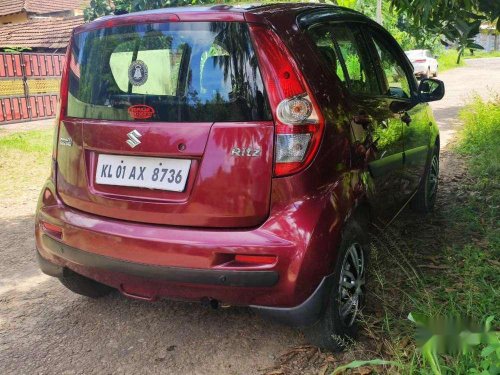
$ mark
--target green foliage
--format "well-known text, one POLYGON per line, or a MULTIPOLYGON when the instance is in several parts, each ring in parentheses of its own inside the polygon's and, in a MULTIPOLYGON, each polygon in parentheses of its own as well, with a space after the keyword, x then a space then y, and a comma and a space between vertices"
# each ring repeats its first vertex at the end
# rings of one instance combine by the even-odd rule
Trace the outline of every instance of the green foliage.
POLYGON ((449 40, 454 40, 457 44, 457 52, 458 50, 457 64, 459 64, 460 60, 466 49, 484 49, 481 45, 474 43, 474 36, 478 34, 479 32, 481 21, 477 20, 468 22, 464 20, 458 19, 453 22, 450 22, 446 28, 444 28, 443 33, 449 40))
POLYGON ((3 51, 9 53, 19 53, 32 50, 28 47, 9 47, 7 48, 3 48, 3 51))
MULTIPOLYGON (((85 21, 91 21, 99 17, 113 13, 128 13, 163 8, 173 7, 192 6, 196 5, 200 6, 214 4, 226 4, 251 3, 251 0, 236 1, 234 0, 91 0, 89 6, 84 12, 85 21)), ((349 7, 353 7, 357 0, 339 0, 340 5, 349 7)), ((285 2, 286 0, 264 0, 260 3, 268 3, 285 2)), ((326 0, 318 0, 318 2, 327 3, 334 3, 334 1, 326 0)), ((288 2, 299 2, 302 0, 288 0, 288 2)))
POLYGON ((466 59, 484 58, 499 57, 500 57, 500 50, 494 51, 488 51, 483 50, 479 51, 474 51, 473 54, 467 54, 467 52, 465 53, 463 57, 466 59))
POLYGON ((435 27, 443 24, 443 22, 451 22, 459 19, 464 20, 472 18, 476 18, 487 19, 491 21, 497 21, 497 29, 500 30, 498 20, 500 13, 500 3, 496 0, 455 0, 451 1, 447 0, 391 0, 392 6, 399 11, 408 14, 409 17, 413 17, 415 24, 419 26, 430 27, 435 27))
POLYGON ((457 65, 458 53, 458 51, 454 49, 448 49, 450 50, 445 50, 440 53, 438 53, 438 59, 439 72, 443 72, 447 70, 465 65, 464 61, 462 60, 461 59, 457 65))
POLYGON ((428 366, 434 375, 442 375, 448 367, 443 364, 440 355, 454 355, 458 366, 455 367, 456 373, 479 374, 497 374, 500 369, 500 333, 492 331, 493 315, 486 318, 482 327, 469 327, 459 319, 448 318, 433 322, 425 316, 410 313, 408 319, 417 325, 421 336, 425 337, 420 349, 423 361, 422 371, 428 366))
POLYGON ((408 20, 409 26, 407 26, 415 32, 411 35, 419 35, 418 29, 425 34, 439 35, 443 34, 447 39, 442 42, 447 45, 456 44, 458 52, 457 61, 457 65, 459 64, 462 56, 467 49, 483 49, 480 45, 474 43, 473 37, 479 33, 479 26, 482 21, 488 20, 492 22, 497 22, 497 28, 499 27, 498 18, 500 14, 500 2, 492 0, 456 0, 452 1, 444 0, 391 0, 392 6, 403 16, 408 20))
POLYGON ((348 8, 354 9, 360 1, 358 0, 337 0, 336 3, 337 5, 348 8))
MULTIPOLYGON (((422 49, 428 49, 436 53, 440 51, 442 47, 440 42, 439 35, 434 32, 413 24, 410 20, 414 20, 412 16, 408 16, 403 12, 396 11, 391 5, 389 1, 383 1, 382 13, 383 15, 383 25, 391 34, 401 46, 403 50, 422 49)), ((358 0, 353 8, 374 19, 376 18, 376 0, 358 0)))
POLYGON ((350 362, 349 364, 338 367, 337 367, 331 375, 335 375, 344 373, 347 370, 354 369, 367 366, 389 366, 398 367, 401 365, 400 364, 394 361, 388 361, 380 359, 372 359, 374 360, 358 361, 358 360, 350 362))
POLYGON ((9 151, 18 151, 34 153, 39 153, 44 155, 49 154, 52 148, 52 131, 42 130, 36 130, 36 131, 13 133, 13 134, 0 137, 0 154, 3 154, 9 151))
POLYGON ((111 4, 111 1, 107 0, 91 0, 88 7, 84 11, 84 17, 85 21, 90 21, 103 16, 111 13, 114 9, 111 4))
POLYGON ((128 13, 162 8, 195 5, 207 5, 217 3, 225 3, 229 1, 203 0, 113 0, 115 1, 107 0, 91 0, 89 5, 84 12, 85 21, 90 21, 102 16, 110 14, 114 12, 119 13, 128 13))
POLYGON ((18 132, 10 134, 5 130, 0 129, 0 171, 4 177, 0 181, 0 196, 4 204, 16 206, 25 202, 24 197, 30 197, 30 202, 35 203, 38 192, 38 187, 42 186, 49 173, 50 167, 50 158, 52 147, 52 141, 54 132, 53 127, 44 126, 45 130, 37 130, 22 132, 18 132))
MULTIPOLYGON (((464 123, 464 127, 461 134, 461 139, 458 150, 462 153, 473 157, 472 164, 474 174, 481 178, 486 185, 492 188, 498 189, 500 174, 500 144, 498 140, 500 139, 500 94, 496 93, 490 100, 486 101, 477 96, 474 97, 473 101, 462 110, 460 117, 464 123)), ((500 204, 500 193, 497 192, 498 203, 500 204)))

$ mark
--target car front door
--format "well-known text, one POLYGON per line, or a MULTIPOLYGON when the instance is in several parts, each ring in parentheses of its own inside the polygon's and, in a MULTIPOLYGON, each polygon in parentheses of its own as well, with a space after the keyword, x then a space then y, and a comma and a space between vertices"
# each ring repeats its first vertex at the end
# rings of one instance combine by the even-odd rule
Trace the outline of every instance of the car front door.
POLYGON ((424 173, 429 152, 432 118, 429 113, 431 107, 426 103, 417 104, 411 97, 416 95, 417 85, 410 66, 403 52, 391 36, 386 32, 371 27, 366 34, 371 44, 375 63, 378 68, 382 89, 385 97, 389 100, 391 109, 398 114, 402 123, 404 139, 404 153, 403 157, 404 167, 402 178, 401 193, 406 202, 417 189, 424 173))
POLYGON ((401 207, 403 197, 401 195, 401 179, 403 171, 403 128, 400 115, 390 110, 391 98, 383 95, 373 60, 361 29, 362 25, 358 23, 334 22, 317 25, 309 31, 324 61, 344 84, 347 99, 344 103, 346 126, 349 130, 354 151, 354 167, 367 169, 368 198, 378 219, 384 223, 389 222, 401 207))

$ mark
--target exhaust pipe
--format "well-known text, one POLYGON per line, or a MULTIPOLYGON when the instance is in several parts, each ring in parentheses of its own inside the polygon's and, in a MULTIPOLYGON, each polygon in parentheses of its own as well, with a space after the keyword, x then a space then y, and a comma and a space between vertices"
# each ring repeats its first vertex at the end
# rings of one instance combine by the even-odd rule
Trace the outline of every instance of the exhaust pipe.
POLYGON ((220 303, 218 300, 208 297, 203 297, 201 300, 201 304, 206 307, 209 307, 215 310, 219 308, 220 307, 220 303))

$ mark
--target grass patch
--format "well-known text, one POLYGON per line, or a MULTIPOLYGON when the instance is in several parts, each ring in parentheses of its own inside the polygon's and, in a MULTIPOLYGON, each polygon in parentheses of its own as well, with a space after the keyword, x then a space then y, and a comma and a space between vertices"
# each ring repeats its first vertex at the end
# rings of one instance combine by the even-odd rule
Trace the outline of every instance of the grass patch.
POLYGON ((473 55, 470 54, 470 52, 467 52, 464 57, 464 58, 469 59, 479 58, 483 58, 500 57, 500 50, 494 51, 475 50, 473 55))
POLYGON ((3 208, 13 208, 28 205, 29 210, 34 210, 36 202, 36 198, 42 186, 50 171, 50 165, 52 145, 53 129, 44 129, 21 132, 0 136, 0 173, 4 178, 0 179, 0 202, 3 208))
POLYGON ((373 236, 371 260, 372 274, 368 283, 374 288, 369 296, 364 325, 365 335, 381 343, 378 358, 399 364, 397 368, 389 366, 377 367, 377 373, 428 374, 500 374, 500 333, 495 330, 495 320, 500 314, 500 218, 498 211, 500 202, 500 96, 494 95, 488 102, 476 96, 462 111, 459 118, 465 123, 457 144, 447 156, 448 173, 442 177, 436 213, 424 217, 408 212, 390 228, 373 236), (416 330, 420 336, 423 340, 418 344, 415 339, 416 330))
POLYGON ((440 54, 438 56, 438 66, 439 72, 443 72, 457 67, 464 66, 465 64, 462 58, 459 64, 456 63, 458 57, 458 53, 455 49, 451 49, 449 50, 445 50, 440 54))

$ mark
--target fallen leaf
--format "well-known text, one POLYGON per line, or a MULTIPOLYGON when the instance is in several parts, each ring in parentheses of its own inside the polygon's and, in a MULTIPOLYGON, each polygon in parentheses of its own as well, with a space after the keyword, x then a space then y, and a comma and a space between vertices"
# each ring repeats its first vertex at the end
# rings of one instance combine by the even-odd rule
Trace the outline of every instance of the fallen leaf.
POLYGON ((325 358, 325 362, 333 363, 335 362, 335 358, 331 355, 330 355, 325 358))
POLYGON ((265 375, 284 375, 284 374, 283 370, 279 369, 275 370, 274 370, 270 372, 265 373, 265 375))
POLYGON ((406 335, 399 343, 399 344, 401 348, 405 348, 408 344, 410 340, 409 339, 406 335))
POLYGON ((372 370, 368 367, 361 367, 355 370, 354 374, 361 375, 368 375, 372 373, 372 370))
POLYGON ((325 375, 327 370, 328 370, 329 367, 327 363, 326 365, 322 366, 319 371, 318 374, 321 375, 325 375))

